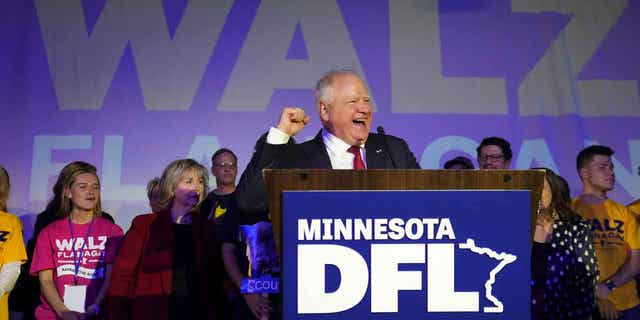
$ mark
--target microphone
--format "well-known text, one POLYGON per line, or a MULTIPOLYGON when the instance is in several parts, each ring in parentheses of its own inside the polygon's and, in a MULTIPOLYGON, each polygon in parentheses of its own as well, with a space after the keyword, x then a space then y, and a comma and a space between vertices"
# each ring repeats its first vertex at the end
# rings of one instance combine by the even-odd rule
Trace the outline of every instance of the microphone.
POLYGON ((388 144, 387 137, 387 136, 383 127, 382 126, 378 126, 377 129, 377 133, 382 136, 383 141, 385 146, 387 150, 386 153, 388 154, 390 161, 391 159, 392 167, 393 169, 397 168, 396 164, 393 158, 388 144))

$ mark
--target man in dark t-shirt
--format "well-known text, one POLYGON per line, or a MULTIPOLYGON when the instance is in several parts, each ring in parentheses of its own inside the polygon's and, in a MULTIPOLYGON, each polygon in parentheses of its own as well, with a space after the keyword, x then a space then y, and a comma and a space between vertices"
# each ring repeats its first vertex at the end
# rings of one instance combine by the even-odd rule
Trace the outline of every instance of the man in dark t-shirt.
POLYGON ((211 172, 215 176, 217 186, 203 201, 201 208, 201 214, 216 222, 216 231, 218 240, 222 245, 223 258, 228 279, 227 284, 228 299, 232 310, 232 319, 266 319, 270 318, 269 312, 272 308, 268 298, 258 294, 240 294, 241 281, 248 276, 249 262, 245 254, 247 250, 245 242, 241 240, 241 225, 253 225, 259 222, 269 221, 267 212, 258 212, 250 214, 239 211, 235 197, 237 170, 237 157, 230 149, 221 148, 212 155, 212 165, 211 172))

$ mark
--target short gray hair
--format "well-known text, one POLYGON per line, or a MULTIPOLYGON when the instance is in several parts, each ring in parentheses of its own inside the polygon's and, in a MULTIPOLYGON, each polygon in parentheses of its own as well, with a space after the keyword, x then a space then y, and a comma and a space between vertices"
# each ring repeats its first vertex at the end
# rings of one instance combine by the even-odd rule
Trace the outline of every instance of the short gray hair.
POLYGON ((335 69, 329 71, 322 76, 318 81, 316 85, 315 92, 316 103, 320 101, 328 102, 332 93, 331 87, 335 78, 336 77, 342 75, 352 75, 357 77, 364 82, 362 78, 355 70, 349 69, 335 69))

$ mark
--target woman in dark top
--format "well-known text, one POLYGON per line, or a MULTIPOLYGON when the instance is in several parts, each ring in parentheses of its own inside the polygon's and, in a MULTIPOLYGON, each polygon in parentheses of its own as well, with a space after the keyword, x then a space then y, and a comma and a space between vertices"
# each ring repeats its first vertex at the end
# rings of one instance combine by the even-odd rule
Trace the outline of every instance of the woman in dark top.
POLYGON ((111 286, 109 290, 108 305, 110 319, 227 319, 224 311, 222 286, 223 268, 219 246, 216 241, 216 226, 213 220, 199 214, 199 205, 206 194, 208 183, 208 172, 203 166, 191 159, 173 161, 164 171, 158 183, 158 212, 140 215, 135 218, 125 236, 113 268, 111 286))
POLYGON ((585 223, 577 213, 571 209, 568 185, 564 179, 548 169, 543 169, 546 173, 534 237, 531 260, 532 270, 532 319, 590 319, 595 303, 594 291, 598 276, 597 263, 595 252, 592 246, 592 235, 590 225, 585 223))

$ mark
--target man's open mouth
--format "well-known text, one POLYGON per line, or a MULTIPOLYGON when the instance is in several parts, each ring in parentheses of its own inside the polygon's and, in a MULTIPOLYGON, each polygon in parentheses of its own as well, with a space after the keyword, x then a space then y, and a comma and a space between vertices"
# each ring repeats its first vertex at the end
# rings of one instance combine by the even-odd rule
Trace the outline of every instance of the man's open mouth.
POLYGON ((355 124, 353 125, 359 126, 366 127, 366 123, 365 119, 354 119, 352 122, 355 124))

